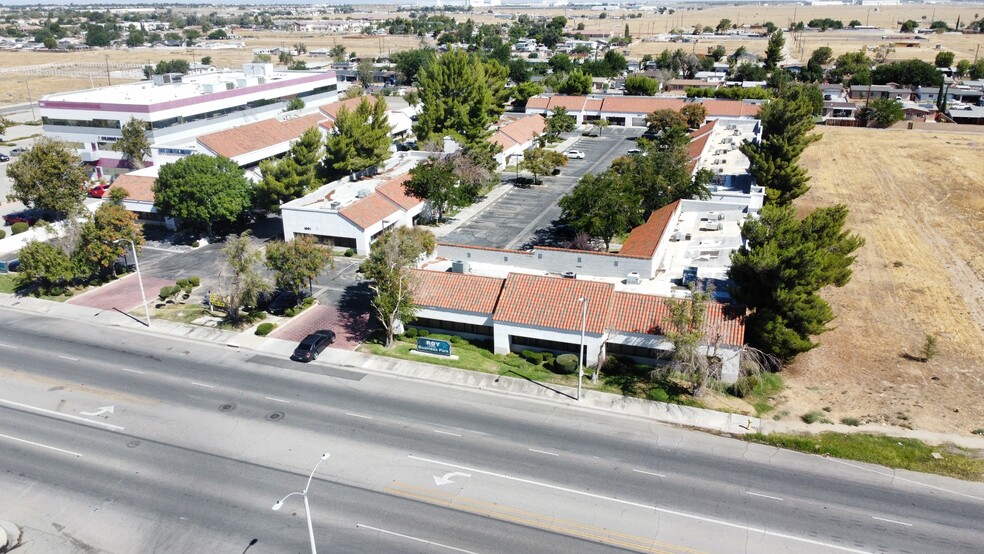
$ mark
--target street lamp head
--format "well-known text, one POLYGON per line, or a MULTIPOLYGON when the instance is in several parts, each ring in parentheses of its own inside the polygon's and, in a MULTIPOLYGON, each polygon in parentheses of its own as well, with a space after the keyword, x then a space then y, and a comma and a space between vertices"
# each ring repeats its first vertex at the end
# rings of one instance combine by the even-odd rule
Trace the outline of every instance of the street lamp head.
POLYGON ((327 460, 330 456, 330 454, 329 453, 325 453, 321 456, 320 460, 325 461, 323 460, 327 460))
POLYGON ((272 506, 272 510, 274 511, 277 511, 282 508, 283 504, 283 501, 282 500, 277 502, 272 506))

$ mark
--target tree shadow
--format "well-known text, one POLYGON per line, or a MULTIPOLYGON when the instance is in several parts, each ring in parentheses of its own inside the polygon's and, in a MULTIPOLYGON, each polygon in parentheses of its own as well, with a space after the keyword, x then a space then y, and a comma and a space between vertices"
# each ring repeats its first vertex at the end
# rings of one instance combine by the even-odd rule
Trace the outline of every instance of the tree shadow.
POLYGON ((379 327, 375 317, 375 313, 372 304, 373 294, 366 281, 346 286, 337 304, 339 323, 347 340, 351 342, 364 342, 374 330, 379 327))
POLYGON ((907 352, 903 352, 899 354, 899 357, 905 359, 909 361, 922 362, 926 362, 928 361, 925 357, 913 355, 907 352))

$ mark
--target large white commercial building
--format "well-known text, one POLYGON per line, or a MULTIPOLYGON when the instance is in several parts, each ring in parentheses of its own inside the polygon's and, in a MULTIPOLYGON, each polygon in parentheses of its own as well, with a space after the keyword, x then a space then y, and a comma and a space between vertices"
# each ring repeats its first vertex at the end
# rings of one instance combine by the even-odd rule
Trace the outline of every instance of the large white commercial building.
POLYGON ((114 176, 129 171, 121 153, 113 151, 111 146, 120 139, 122 127, 131 117, 147 122, 149 138, 154 149, 152 163, 159 164, 158 156, 182 156, 193 152, 169 152, 161 146, 194 142, 196 137, 245 124, 273 118, 282 113, 290 99, 299 98, 309 104, 320 105, 337 99, 337 81, 334 71, 275 71, 272 64, 245 64, 241 72, 228 71, 198 75, 167 74, 155 76, 154 80, 103 88, 50 95, 40 98, 39 103, 45 135, 65 140, 76 145, 83 161, 93 167, 93 176, 98 178, 114 176))

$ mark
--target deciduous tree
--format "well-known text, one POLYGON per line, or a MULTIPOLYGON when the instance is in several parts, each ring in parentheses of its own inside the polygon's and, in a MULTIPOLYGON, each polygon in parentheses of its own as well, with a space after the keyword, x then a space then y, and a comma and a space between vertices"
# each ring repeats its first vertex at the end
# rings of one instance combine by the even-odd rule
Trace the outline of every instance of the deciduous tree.
POLYGON ((525 152, 523 161, 519 164, 520 169, 528 171, 534 175, 534 183, 538 183, 538 176, 551 174, 557 168, 567 165, 568 160, 565 155, 555 151, 542 148, 535 148, 525 152))
POLYGON ((558 204, 562 210, 562 218, 576 230, 585 232, 602 240, 607 252, 613 237, 630 229, 641 222, 640 199, 636 188, 626 185, 621 176, 610 170, 599 174, 586 174, 568 194, 561 198, 558 204))
POLYGON ((155 206, 164 214, 178 218, 192 227, 205 229, 211 235, 213 222, 233 222, 252 205, 252 188, 243 171, 236 163, 225 157, 215 157, 202 154, 195 154, 162 166, 154 186, 155 206))
POLYGON ((659 90, 659 83, 654 79, 641 75, 630 75, 626 77, 624 86, 626 95, 637 95, 654 96, 659 90))
POLYGON ((571 95, 585 95, 590 93, 592 88, 592 79, 590 74, 587 74, 578 69, 574 69, 559 86, 558 92, 571 95))
POLYGON ((79 157, 67 143, 60 140, 44 137, 37 140, 33 147, 8 164, 6 172, 12 181, 12 190, 7 199, 19 201, 30 207, 49 210, 65 215, 77 214, 81 209, 86 193, 83 185, 89 179, 79 157))
POLYGON ((241 311, 244 306, 255 306, 260 293, 273 289, 259 271, 258 267, 262 262, 263 256, 260 250, 251 243, 250 234, 247 230, 239 235, 232 235, 227 239, 226 244, 222 251, 225 257, 225 262, 230 267, 230 272, 226 281, 226 289, 228 293, 226 300, 226 309, 228 316, 233 323, 238 323, 242 319, 241 311))
POLYGON ((83 277, 105 272, 111 269, 115 273, 114 261, 124 255, 129 247, 129 240, 133 242, 138 251, 144 242, 142 228, 136 223, 137 215, 118 204, 105 203, 94 212, 92 218, 84 224, 79 242, 72 256, 78 274, 83 277))
POLYGON ((680 114, 683 115, 689 128, 696 129, 702 125, 707 116, 707 111, 701 102, 693 102, 687 104, 680 109, 680 114))
POLYGON ((278 288, 289 290, 295 293, 296 298, 300 301, 304 287, 310 285, 311 281, 321 274, 329 267, 334 267, 333 255, 329 248, 318 243, 316 239, 310 235, 299 235, 288 242, 267 242, 266 247, 266 266, 275 273, 275 283, 278 288))
POLYGON ((371 283, 370 288, 374 293, 373 304, 378 318, 386 333, 385 347, 392 346, 394 333, 397 323, 409 324, 414 319, 416 310, 413 294, 414 283, 407 268, 415 263, 422 254, 432 254, 437 243, 434 235, 428 230, 418 227, 410 228, 403 227, 385 232, 373 245, 369 255, 360 267, 360 271, 371 283))

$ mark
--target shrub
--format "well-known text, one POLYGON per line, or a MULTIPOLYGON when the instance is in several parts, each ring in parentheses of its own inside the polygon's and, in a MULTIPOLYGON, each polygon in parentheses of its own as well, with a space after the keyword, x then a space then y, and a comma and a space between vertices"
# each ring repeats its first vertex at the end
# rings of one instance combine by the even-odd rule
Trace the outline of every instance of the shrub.
POLYGON ((849 417, 845 417, 840 420, 841 423, 845 425, 852 426, 859 426, 860 424, 860 420, 856 418, 849 417))
POLYGON ((543 362, 546 366, 550 367, 554 364, 555 358, 554 354, 550 352, 543 352, 542 354, 543 362))
POLYGON ((450 335, 449 340, 453 345, 467 344, 467 340, 466 342, 462 337, 455 335, 450 335))
POLYGON ((302 302, 302 306, 305 307, 309 307, 314 304, 315 300, 313 297, 306 297, 302 302))
POLYGON ((0 239, 2 239, 6 237, 6 231, 0 230, 0 239))
POLYGON ((266 322, 259 325, 256 330, 254 335, 261 336, 266 336, 273 331, 276 327, 275 323, 266 322))
POLYGON ((815 410, 802 415, 801 420, 808 424, 813 424, 824 419, 822 412, 815 410))
POLYGON ((11 228, 12 235, 16 235, 24 232, 29 229, 29 223, 21 221, 23 222, 18 222, 13 224, 11 228))
POLYGON ((561 374, 572 374, 577 370, 579 361, 578 356, 571 353, 566 353, 557 356, 554 362, 554 371, 561 374))
POLYGON ((923 361, 927 362, 933 358, 938 352, 937 339, 934 334, 926 334, 925 341, 921 351, 923 361))
POLYGON ((984 436, 984 428, 979 428, 972 431, 972 434, 975 434, 984 436))
POLYGON ((430 336, 430 331, 426 329, 419 329, 417 334, 421 337, 426 337, 430 336))
POLYGON ((192 287, 196 287, 200 286, 200 277, 198 276, 192 276, 187 279, 189 283, 192 287))
POLYGON ((507 355, 503 362, 507 366, 515 368, 522 368, 524 365, 524 361, 523 359, 512 354, 507 355))
POLYGON ((521 351, 520 356, 524 359, 531 362, 532 364, 535 353, 535 352, 532 351, 527 349, 525 349, 521 351))
POLYGON ((196 240, 190 245, 194 248, 198 248, 200 246, 200 242, 196 240))
POLYGON ((66 291, 65 287, 56 286, 51 288, 47 291, 49 295, 54 296, 60 296, 65 295, 66 291))
POLYGON ((351 248, 349 248, 345 250, 343 255, 346 257, 352 257, 355 255, 355 251, 351 248))
POLYGON ((164 301, 165 301, 169 298, 175 294, 176 290, 181 290, 175 286, 168 286, 170 285, 161 287, 159 294, 159 298, 164 301))
POLYGON ((653 387, 648 391, 648 395, 649 399, 654 401, 661 402, 670 402, 670 397, 668 392, 661 388, 657 387, 653 387))
POLYGON ((410 338, 416 338, 418 335, 418 329, 416 328, 410 327, 405 330, 404 335, 405 337, 410 338))
POLYGON ((175 284, 180 288, 183 289, 188 285, 188 280, 184 278, 180 279, 178 279, 175 284))

